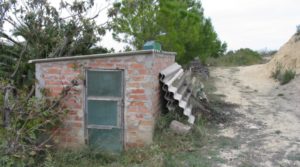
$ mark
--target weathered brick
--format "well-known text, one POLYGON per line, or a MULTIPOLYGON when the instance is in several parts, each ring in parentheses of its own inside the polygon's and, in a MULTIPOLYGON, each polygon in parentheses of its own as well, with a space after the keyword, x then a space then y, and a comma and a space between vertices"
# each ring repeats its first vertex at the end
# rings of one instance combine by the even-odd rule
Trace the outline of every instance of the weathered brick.
POLYGON ((75 127, 81 127, 79 128, 83 127, 83 126, 82 122, 72 122, 71 125, 75 127))
POLYGON ((142 64, 132 64, 130 67, 134 69, 139 69, 144 68, 144 65, 142 64))
POLYGON ((136 118, 139 119, 143 118, 144 116, 145 115, 138 113, 140 114, 136 114, 136 118))
POLYGON ((78 65, 74 63, 68 63, 67 66, 68 68, 72 68, 72 69, 76 67, 78 65))
POLYGON ((134 81, 142 81, 146 78, 143 76, 134 76, 130 78, 134 81))
MULTIPOLYGON (((63 86, 61 85, 53 85, 52 87, 48 87, 45 89, 48 89, 50 93, 54 92, 60 94, 63 89, 63 86)), ((48 86, 50 86, 49 84, 48 86)))
POLYGON ((129 98, 135 100, 147 100, 147 97, 144 95, 129 95, 129 98))
POLYGON ((126 143, 126 147, 129 148, 133 148, 138 146, 138 144, 136 143, 126 143))
POLYGON ((105 63, 107 64, 102 64, 101 67, 104 68, 114 68, 114 64, 110 63, 105 63))
POLYGON ((109 61, 112 63, 119 63, 123 61, 120 59, 113 59, 109 61))
POLYGON ((50 74, 59 74, 61 71, 61 69, 57 67, 53 67, 51 68, 50 68, 46 71, 50 74))
POLYGON ((129 69, 128 68, 127 72, 129 75, 134 74, 135 74, 135 71, 137 70, 129 69))
POLYGON ((139 88, 140 87, 140 83, 138 82, 131 82, 127 83, 127 86, 130 88, 139 88))
POLYGON ((71 110, 69 110, 68 113, 70 115, 76 115, 77 113, 77 111, 71 110))
POLYGON ((45 80, 45 84, 48 85, 62 85, 63 84, 62 81, 56 80, 45 80))
POLYGON ((136 106, 129 106, 128 108, 128 112, 139 112, 139 108, 136 106))
POLYGON ((126 69, 126 64, 115 64, 115 66, 114 64, 115 68, 120 69, 126 69))
MULTIPOLYGON (((148 89, 152 89, 155 84, 153 83, 155 82, 151 82, 147 83, 143 83, 143 87, 146 89, 147 88, 148 89)), ((158 85, 158 82, 157 83, 158 85)))
POLYGON ((131 90, 131 93, 134 94, 144 94, 145 90, 144 92, 144 89, 135 89, 131 90))
POLYGON ((79 70, 71 69, 66 69, 62 71, 63 76, 64 75, 72 74, 75 75, 73 74, 77 75, 75 74, 79 75, 80 73, 80 71, 79 70))
POLYGON ((148 74, 148 71, 144 69, 139 69, 138 72, 138 74, 143 75, 144 75, 148 74))
POLYGON ((145 102, 135 101, 134 101, 130 103, 130 106, 144 106, 145 104, 145 102))
POLYGON ((149 112, 148 108, 144 106, 139 106, 139 112, 143 113, 148 112, 149 112))
POLYGON ((75 119, 75 121, 83 121, 83 118, 79 116, 76 116, 75 119))
POLYGON ((149 126, 154 125, 154 121, 152 120, 148 121, 150 120, 143 120, 140 122, 141 126, 149 126))

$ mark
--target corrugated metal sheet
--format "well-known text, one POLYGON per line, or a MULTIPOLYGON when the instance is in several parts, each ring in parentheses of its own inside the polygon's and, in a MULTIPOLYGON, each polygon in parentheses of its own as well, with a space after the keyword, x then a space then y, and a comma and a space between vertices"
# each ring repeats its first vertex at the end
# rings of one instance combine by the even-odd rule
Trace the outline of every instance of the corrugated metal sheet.
POLYGON ((191 77, 191 73, 192 72, 188 71, 185 72, 179 64, 175 63, 160 72, 160 81, 163 83, 162 88, 165 94, 164 97, 167 101, 167 107, 169 111, 173 111, 177 108, 179 107, 183 110, 183 114, 188 117, 188 122, 192 124, 193 124, 195 120, 195 116, 193 115, 192 114, 192 104, 191 99, 192 91, 191 82, 192 84, 191 77))

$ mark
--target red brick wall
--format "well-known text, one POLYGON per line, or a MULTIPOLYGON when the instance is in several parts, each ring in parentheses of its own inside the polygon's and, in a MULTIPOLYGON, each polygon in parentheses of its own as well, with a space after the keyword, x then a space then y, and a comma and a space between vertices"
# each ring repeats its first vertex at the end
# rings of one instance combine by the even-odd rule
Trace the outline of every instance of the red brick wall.
POLYGON ((123 69, 124 71, 125 88, 124 93, 125 106, 124 111, 124 141, 126 147, 141 146, 152 142, 153 133, 155 122, 155 117, 159 110, 159 82, 158 75, 161 70, 174 63, 175 56, 171 55, 164 55, 160 53, 153 53, 153 54, 129 56, 98 58, 77 60, 65 61, 58 61, 42 63, 36 63, 37 95, 39 95, 39 89, 44 88, 48 89, 50 93, 49 97, 57 97, 63 88, 64 87, 70 85, 72 80, 76 80, 79 81, 79 85, 74 88, 70 93, 69 97, 63 102, 69 111, 62 126, 59 129, 55 140, 63 146, 77 146, 84 145, 85 141, 84 113, 85 93, 85 88, 83 84, 83 79, 85 79, 85 71, 87 68, 96 69, 123 69))
MULTIPOLYGON (((175 63, 175 57, 167 57, 163 55, 162 55, 155 57, 154 64, 153 76, 156 77, 157 82, 159 79, 159 72, 166 68, 174 63, 175 63)), ((161 111, 161 92, 162 94, 160 87, 161 86, 158 82, 158 84, 156 84, 154 88, 153 99, 152 101, 155 113, 155 119, 161 111)))

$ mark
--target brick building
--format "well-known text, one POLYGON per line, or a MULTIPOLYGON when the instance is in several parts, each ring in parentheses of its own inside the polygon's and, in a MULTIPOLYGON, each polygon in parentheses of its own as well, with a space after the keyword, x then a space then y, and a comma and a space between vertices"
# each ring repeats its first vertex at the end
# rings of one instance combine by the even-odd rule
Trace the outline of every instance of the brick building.
POLYGON ((175 53, 171 52, 162 52, 154 50, 145 50, 141 51, 118 53, 89 55, 31 60, 30 63, 35 63, 36 71, 36 95, 39 96, 42 89, 48 89, 50 97, 57 97, 64 87, 71 84, 72 80, 80 83, 72 90, 71 95, 64 103, 69 111, 55 138, 58 144, 69 147, 79 147, 85 145, 90 145, 111 150, 121 150, 125 148, 145 145, 151 143, 152 141, 156 115, 160 112, 160 96, 159 73, 161 71, 175 62, 175 53))

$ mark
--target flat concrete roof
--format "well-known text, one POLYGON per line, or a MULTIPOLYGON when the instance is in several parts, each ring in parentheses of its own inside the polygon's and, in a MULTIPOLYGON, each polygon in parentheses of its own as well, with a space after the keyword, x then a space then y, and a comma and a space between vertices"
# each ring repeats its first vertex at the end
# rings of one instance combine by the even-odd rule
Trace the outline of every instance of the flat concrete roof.
POLYGON ((140 50, 138 51, 134 51, 115 53, 107 53, 101 54, 83 55, 74 56, 62 57, 53 58, 39 59, 29 60, 28 64, 29 63, 37 63, 50 62, 61 61, 76 60, 85 59, 102 58, 116 57, 129 56, 145 54, 150 54, 159 53, 167 55, 176 55, 176 52, 170 52, 154 50, 140 50))

